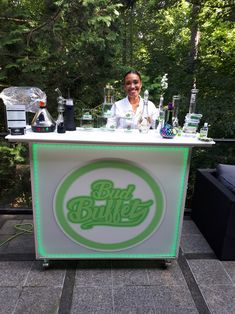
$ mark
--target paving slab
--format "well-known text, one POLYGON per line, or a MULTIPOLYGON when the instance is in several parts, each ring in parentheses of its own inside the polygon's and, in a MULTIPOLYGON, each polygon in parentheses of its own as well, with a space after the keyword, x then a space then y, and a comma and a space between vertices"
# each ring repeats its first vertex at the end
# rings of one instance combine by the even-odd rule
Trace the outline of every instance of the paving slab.
POLYGON ((225 270, 221 262, 217 260, 189 260, 188 263, 191 270, 195 278, 198 285, 210 286, 215 285, 232 285, 233 283, 227 272, 225 270))
POLYGON ((185 286, 187 285, 184 277, 177 261, 173 260, 170 267, 166 270, 159 267, 154 269, 150 267, 147 271, 150 284, 151 285, 156 285, 163 286, 161 285, 172 286, 185 286))
POLYGON ((46 270, 44 270, 42 266, 42 262, 38 261, 34 261, 26 280, 25 285, 26 286, 36 287, 34 286, 43 287, 63 287, 66 269, 58 269, 54 268, 46 270))
POLYGON ((112 286, 111 266, 111 262, 109 261, 81 261, 83 262, 78 262, 78 266, 76 271, 75 282, 75 286, 91 287, 106 286, 112 286))
POLYGON ((17 303, 17 301, 21 292, 21 288, 13 287, 1 287, 0 290, 0 314, 12 314, 17 303))
POLYGON ((19 253, 35 253, 35 247, 34 238, 33 234, 24 234, 18 236, 13 240, 9 242, 9 244, 7 248, 7 252, 19 253))
POLYGON ((19 229, 24 228, 31 229, 32 227, 32 221, 31 223, 27 223, 27 225, 26 226, 24 222, 23 224, 23 220, 16 219, 13 219, 5 221, 3 225, 0 230, 0 234, 15 234, 21 232, 21 230, 19 229), (30 224, 31 226, 28 225, 30 224))
POLYGON ((235 286, 235 261, 223 261, 222 264, 228 274, 232 281, 235 286))
POLYGON ((23 314, 21 313, 28 314, 54 314, 58 313, 62 288, 54 287, 23 287, 21 294, 19 298, 15 309, 14 314, 23 314))
POLYGON ((141 264, 139 263, 136 264, 132 261, 126 261, 126 263, 117 261, 112 263, 112 273, 113 285, 114 287, 118 286, 129 285, 149 285, 149 282, 148 275, 146 267, 146 263, 141 264), (142 268, 144 264, 145 268, 142 268), (141 268, 138 268, 138 264, 139 266, 141 268), (132 266, 135 265, 134 267, 132 266))
MULTIPOLYGON (((50 268, 46 270, 42 268, 42 261, 35 261, 35 246, 33 233, 18 236, 0 247, 0 314, 43 313, 49 314, 84 313, 114 314, 175 313, 179 314, 196 313, 210 314, 235 313, 235 261, 219 261, 193 221, 188 219, 183 222, 179 259, 172 260, 172 264, 167 269, 163 269, 160 260, 106 260, 50 261, 50 268)), ((1 215, 0 220, 0 243, 12 236, 15 232, 14 225, 20 223, 32 223, 32 215, 1 215)))
POLYGON ((9 245, 9 241, 8 241, 10 237, 8 236, 10 235, 1 235, 0 238, 0 254, 2 253, 6 253, 7 251, 7 249, 9 245))
POLYGON ((21 262, 15 261, 8 261, 4 262, 0 261, 0 287, 17 287, 24 286, 25 283, 30 270, 32 265, 32 262, 25 261, 21 262))
POLYGON ((155 313, 155 308, 153 296, 153 291, 151 286, 126 286, 119 287, 114 287, 113 291, 114 305, 114 313, 155 313))
POLYGON ((182 230, 182 234, 184 235, 188 235, 186 234, 190 235, 194 234, 198 235, 201 234, 201 233, 195 223, 191 220, 184 220, 183 223, 182 230))
POLYGON ((33 218, 26 217, 28 218, 24 218, 22 221, 22 224, 33 224, 33 218))
POLYGON ((152 291, 156 313, 173 313, 177 314, 181 313, 183 314, 190 313, 198 313, 197 309, 190 293, 187 287, 185 286, 152 286, 152 291))
POLYGON ((75 286, 74 288, 72 301, 71 314, 97 313, 105 313, 109 314, 113 312, 113 308, 112 289, 113 288, 105 286, 101 287, 87 287, 75 286))
POLYGON ((214 285, 207 287, 209 286, 200 285, 200 290, 201 290, 206 302, 207 303, 211 313, 214 314, 234 314, 235 312, 235 286, 227 285, 214 285))
POLYGON ((184 253, 213 253, 212 249, 211 248, 205 239, 201 234, 190 234, 192 235, 187 234, 183 234, 181 237, 181 240, 180 245, 184 253))
POLYGON ((16 226, 21 223, 22 220, 21 220, 11 219, 13 220, 9 220, 5 221, 3 225, 0 230, 0 235, 12 235, 18 233, 18 231, 15 226, 16 226))

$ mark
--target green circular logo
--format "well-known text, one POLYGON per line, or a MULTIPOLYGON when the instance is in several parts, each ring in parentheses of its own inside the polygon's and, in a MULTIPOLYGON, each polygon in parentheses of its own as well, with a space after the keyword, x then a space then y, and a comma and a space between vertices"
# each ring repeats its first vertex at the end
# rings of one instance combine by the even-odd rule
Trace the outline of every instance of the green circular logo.
POLYGON ((163 217, 165 205, 163 193, 158 183, 143 169, 132 163, 121 160, 100 160, 88 164, 70 173, 61 183, 56 191, 54 199, 54 212, 57 222, 64 233, 75 242, 91 249, 106 251, 111 251, 122 250, 134 246, 147 239, 158 227, 163 217))

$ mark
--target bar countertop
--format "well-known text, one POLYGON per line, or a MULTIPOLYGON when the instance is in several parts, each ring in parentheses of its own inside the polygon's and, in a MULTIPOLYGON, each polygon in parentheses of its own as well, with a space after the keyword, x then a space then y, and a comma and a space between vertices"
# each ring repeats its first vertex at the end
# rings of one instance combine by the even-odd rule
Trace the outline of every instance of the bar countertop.
POLYGON ((28 127, 24 135, 7 135, 5 138, 11 142, 19 142, 36 143, 40 142, 49 143, 75 143, 86 144, 84 143, 93 144, 106 144, 115 145, 119 144, 126 145, 149 145, 166 146, 203 147, 209 147, 216 143, 213 140, 209 141, 202 141, 197 138, 197 136, 188 136, 183 135, 179 136, 177 135, 172 139, 168 139, 162 138, 160 134, 155 130, 149 130, 149 132, 145 134, 139 132, 138 130, 126 131, 122 129, 118 129, 114 131, 106 131, 99 129, 85 130, 81 128, 77 128, 76 131, 66 131, 66 133, 60 134, 56 132, 42 133, 37 133, 32 131, 30 127, 28 127))

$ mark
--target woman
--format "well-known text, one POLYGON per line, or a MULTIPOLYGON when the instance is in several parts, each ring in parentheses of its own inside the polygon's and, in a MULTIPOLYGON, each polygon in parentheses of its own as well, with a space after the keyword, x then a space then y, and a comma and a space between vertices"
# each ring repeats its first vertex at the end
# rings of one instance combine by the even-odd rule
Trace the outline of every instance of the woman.
MULTIPOLYGON (((126 73, 124 77, 124 89, 127 95, 126 97, 116 102, 113 107, 113 114, 116 116, 117 128, 137 128, 137 123, 142 114, 144 102, 142 97, 140 95, 141 90, 142 86, 142 82, 140 73, 132 70, 126 73)), ((158 117, 159 113, 158 109, 155 106, 151 101, 148 101, 148 115, 150 118, 152 128, 154 128, 155 122, 158 117)))

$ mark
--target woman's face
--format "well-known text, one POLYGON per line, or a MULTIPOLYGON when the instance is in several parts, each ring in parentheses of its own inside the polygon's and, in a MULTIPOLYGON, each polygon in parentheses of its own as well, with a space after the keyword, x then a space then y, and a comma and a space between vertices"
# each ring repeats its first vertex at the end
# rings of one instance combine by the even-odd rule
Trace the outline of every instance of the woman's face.
POLYGON ((135 98, 135 97, 139 96, 141 90, 142 84, 142 83, 138 75, 130 73, 125 78, 124 85, 124 89, 127 94, 127 96, 131 98, 135 98))

